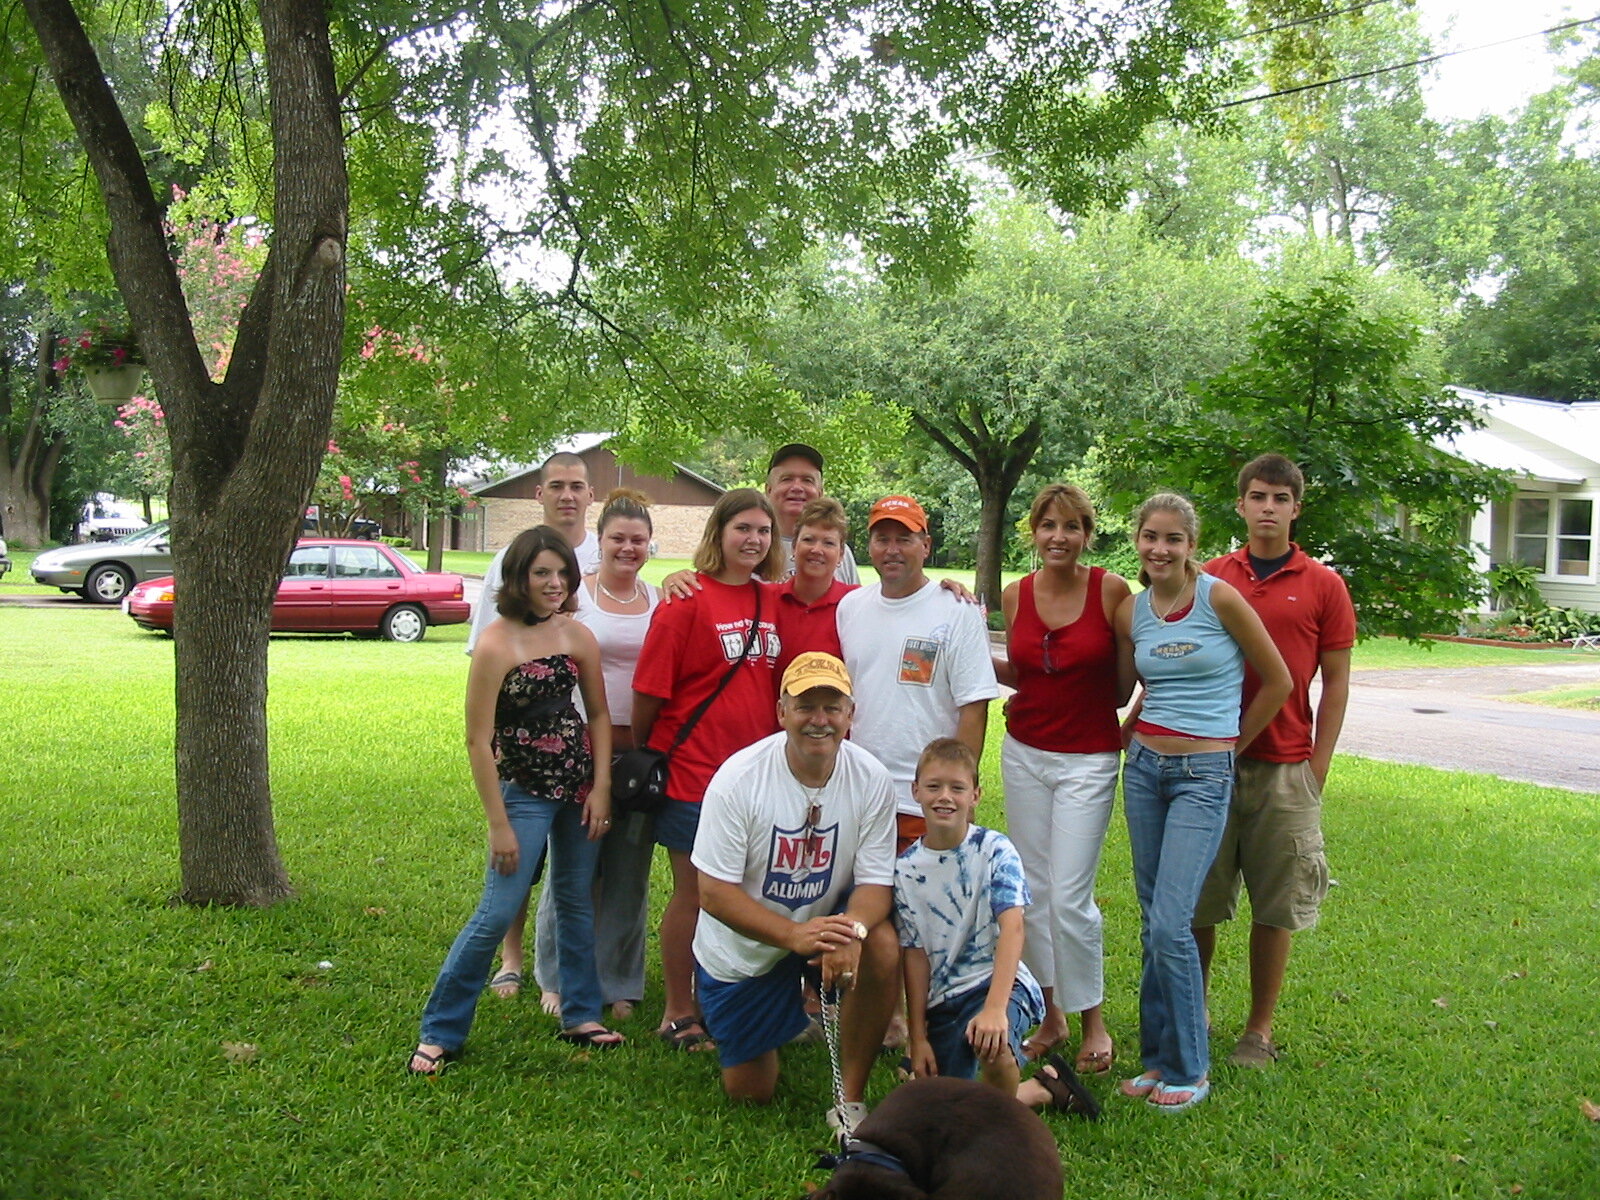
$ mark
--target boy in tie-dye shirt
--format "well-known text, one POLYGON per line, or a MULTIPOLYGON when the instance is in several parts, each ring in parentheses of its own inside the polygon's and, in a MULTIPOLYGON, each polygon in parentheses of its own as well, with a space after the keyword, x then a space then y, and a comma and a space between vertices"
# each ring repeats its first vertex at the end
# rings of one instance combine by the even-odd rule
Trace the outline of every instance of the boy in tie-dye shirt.
POLYGON ((908 1000, 908 1054, 914 1074, 980 1078, 1014 1095, 1017 1091, 1024 1036, 1044 1015, 1040 987, 1021 960, 1024 910, 1030 899, 1019 855, 1004 834, 971 824, 981 792, 972 750, 951 737, 932 741, 919 758, 913 791, 927 823, 927 832, 896 861, 895 916, 904 955, 908 1000))

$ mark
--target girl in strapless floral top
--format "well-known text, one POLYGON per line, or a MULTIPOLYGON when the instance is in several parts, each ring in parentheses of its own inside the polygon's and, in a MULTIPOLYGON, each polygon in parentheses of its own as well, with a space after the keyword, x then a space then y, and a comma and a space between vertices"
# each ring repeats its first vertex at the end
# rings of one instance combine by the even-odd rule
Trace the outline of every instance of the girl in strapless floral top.
POLYGON ((423 1015, 420 1041, 408 1064, 414 1074, 436 1074, 461 1051, 499 943, 528 894, 543 846, 550 845, 549 884, 557 905, 557 942, 562 999, 559 1038, 596 1049, 622 1044, 623 1038, 600 1023, 601 996, 595 965, 591 887, 601 839, 610 826, 611 723, 605 695, 598 644, 590 630, 563 614, 573 611, 579 572, 572 550, 556 531, 541 525, 519 535, 508 548, 496 619, 482 632, 472 656, 467 692, 466 719, 469 762, 489 826, 489 856, 480 903, 448 953, 423 1015), (581 719, 571 701, 574 683, 580 689, 588 719, 581 719))

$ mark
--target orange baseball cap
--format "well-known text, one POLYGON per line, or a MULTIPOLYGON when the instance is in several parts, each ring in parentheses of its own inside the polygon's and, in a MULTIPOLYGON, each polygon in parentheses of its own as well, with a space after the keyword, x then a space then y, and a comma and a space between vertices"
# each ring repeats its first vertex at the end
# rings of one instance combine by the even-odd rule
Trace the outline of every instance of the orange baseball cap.
POLYGON ((868 528, 884 520, 896 520, 914 532, 928 532, 928 521, 925 511, 915 499, 902 495, 891 495, 882 498, 873 505, 869 513, 868 528))

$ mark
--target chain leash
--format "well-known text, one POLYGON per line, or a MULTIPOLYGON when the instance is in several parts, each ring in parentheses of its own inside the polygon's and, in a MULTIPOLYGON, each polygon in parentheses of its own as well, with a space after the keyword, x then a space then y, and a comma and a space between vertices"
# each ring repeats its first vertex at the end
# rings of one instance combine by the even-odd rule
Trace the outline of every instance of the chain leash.
POLYGON ((821 1019, 828 1051, 835 1105, 839 1118, 841 1143, 850 1141, 854 1136, 853 1123, 845 1101, 839 1044, 839 993, 837 988, 819 989, 821 1019))

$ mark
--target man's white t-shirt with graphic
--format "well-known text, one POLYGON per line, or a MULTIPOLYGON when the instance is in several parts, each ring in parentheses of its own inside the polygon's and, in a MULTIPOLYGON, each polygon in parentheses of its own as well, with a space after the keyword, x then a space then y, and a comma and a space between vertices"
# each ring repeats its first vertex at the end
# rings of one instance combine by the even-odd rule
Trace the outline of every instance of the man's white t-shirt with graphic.
MULTIPOLYGON (((927 1008, 986 984, 994 972, 1000 913, 1013 908, 1025 909, 1031 901, 1020 857, 1004 834, 974 825, 960 845, 950 850, 931 850, 919 839, 896 861, 895 918, 902 946, 921 948, 931 964, 927 1008)), ((1042 1012, 1043 994, 1027 966, 1019 962, 1016 977, 1042 1012)))
POLYGON ((932 580, 908 598, 886 599, 879 583, 855 590, 839 601, 837 621, 843 655, 854 686, 856 708, 850 738, 883 763, 895 781, 900 812, 919 817, 921 810, 910 794, 917 761, 926 744, 939 737, 955 736, 961 706, 999 696, 981 607, 964 602, 932 580))
MULTIPOLYGON (((893 886, 895 857, 894 786, 887 772, 870 754, 849 742, 841 743, 833 775, 815 797, 795 779, 785 756, 788 735, 780 731, 733 754, 715 773, 705 793, 691 861, 696 868, 718 880, 737 885, 765 907, 799 923, 840 910, 854 885, 893 886)), ((728 983, 758 976, 776 967, 788 951, 744 936, 705 912, 700 912, 693 944, 694 958, 711 977, 728 983)))

